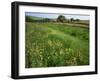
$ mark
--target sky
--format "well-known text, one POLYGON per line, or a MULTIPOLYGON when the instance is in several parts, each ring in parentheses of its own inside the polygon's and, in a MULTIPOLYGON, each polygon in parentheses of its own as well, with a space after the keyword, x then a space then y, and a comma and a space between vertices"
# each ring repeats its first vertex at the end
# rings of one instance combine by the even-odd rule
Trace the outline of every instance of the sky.
POLYGON ((52 13, 45 13, 31 12, 25 12, 25 15, 28 16, 32 16, 45 18, 49 18, 54 19, 58 17, 59 15, 63 15, 64 16, 68 19, 72 18, 76 19, 85 20, 89 20, 89 15, 77 14, 66 14, 52 13))

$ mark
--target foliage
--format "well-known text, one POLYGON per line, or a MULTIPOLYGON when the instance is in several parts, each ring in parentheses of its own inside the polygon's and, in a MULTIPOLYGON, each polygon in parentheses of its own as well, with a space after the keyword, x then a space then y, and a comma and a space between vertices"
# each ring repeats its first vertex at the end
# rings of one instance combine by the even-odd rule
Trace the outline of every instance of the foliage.
POLYGON ((80 21, 80 19, 76 19, 75 21, 80 21))
POLYGON ((32 17, 28 16, 26 16, 25 19, 26 22, 33 22, 34 20, 32 17))
POLYGON ((27 23, 26 21, 25 40, 25 66, 26 68, 43 67, 49 67, 66 66, 71 66, 88 65, 89 63, 89 30, 85 28, 78 27, 74 27, 71 25, 62 24, 58 23, 57 24, 55 23, 27 23))
POLYGON ((57 19, 58 22, 65 22, 66 20, 65 16, 61 15, 59 15, 57 19))
POLYGON ((74 18, 70 18, 70 21, 73 22, 74 20, 74 18))

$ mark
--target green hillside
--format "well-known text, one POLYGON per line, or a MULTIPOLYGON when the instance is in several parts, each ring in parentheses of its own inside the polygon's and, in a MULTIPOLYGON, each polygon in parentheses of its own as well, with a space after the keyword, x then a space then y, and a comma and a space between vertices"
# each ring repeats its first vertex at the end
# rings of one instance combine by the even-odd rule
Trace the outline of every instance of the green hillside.
POLYGON ((43 18, 32 16, 27 16, 25 17, 26 19, 25 18, 26 22, 32 22, 38 20, 42 20, 43 18))
POLYGON ((26 22, 25 39, 25 66, 26 68, 43 67, 50 67, 67 66, 76 66, 85 65, 89 65, 89 29, 85 28, 87 27, 82 28, 81 25, 74 27, 74 24, 70 25, 61 23, 38 23, 26 22))

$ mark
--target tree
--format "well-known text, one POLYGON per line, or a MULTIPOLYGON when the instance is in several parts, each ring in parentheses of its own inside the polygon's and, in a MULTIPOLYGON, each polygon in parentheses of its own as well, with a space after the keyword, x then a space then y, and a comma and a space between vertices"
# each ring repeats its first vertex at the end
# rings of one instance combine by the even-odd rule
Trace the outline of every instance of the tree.
POLYGON ((66 21, 66 20, 65 16, 61 15, 59 15, 57 19, 57 22, 62 22, 62 23, 66 21))
POLYGON ((46 18, 44 18, 44 22, 50 22, 51 20, 52 19, 46 18))
POLYGON ((70 21, 73 22, 74 20, 74 18, 71 18, 70 21))
POLYGON ((80 19, 76 19, 75 21, 80 21, 80 19))

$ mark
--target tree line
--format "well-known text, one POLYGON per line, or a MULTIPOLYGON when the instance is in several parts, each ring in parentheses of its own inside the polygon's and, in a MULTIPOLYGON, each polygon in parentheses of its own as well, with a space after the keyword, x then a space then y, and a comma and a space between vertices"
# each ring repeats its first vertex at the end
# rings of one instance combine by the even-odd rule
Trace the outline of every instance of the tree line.
POLYGON ((80 19, 73 19, 75 18, 65 19, 67 18, 63 15, 59 15, 57 18, 57 19, 44 18, 42 19, 35 19, 28 16, 27 15, 25 19, 26 21, 27 22, 62 22, 60 23, 71 22, 80 21, 80 19))

